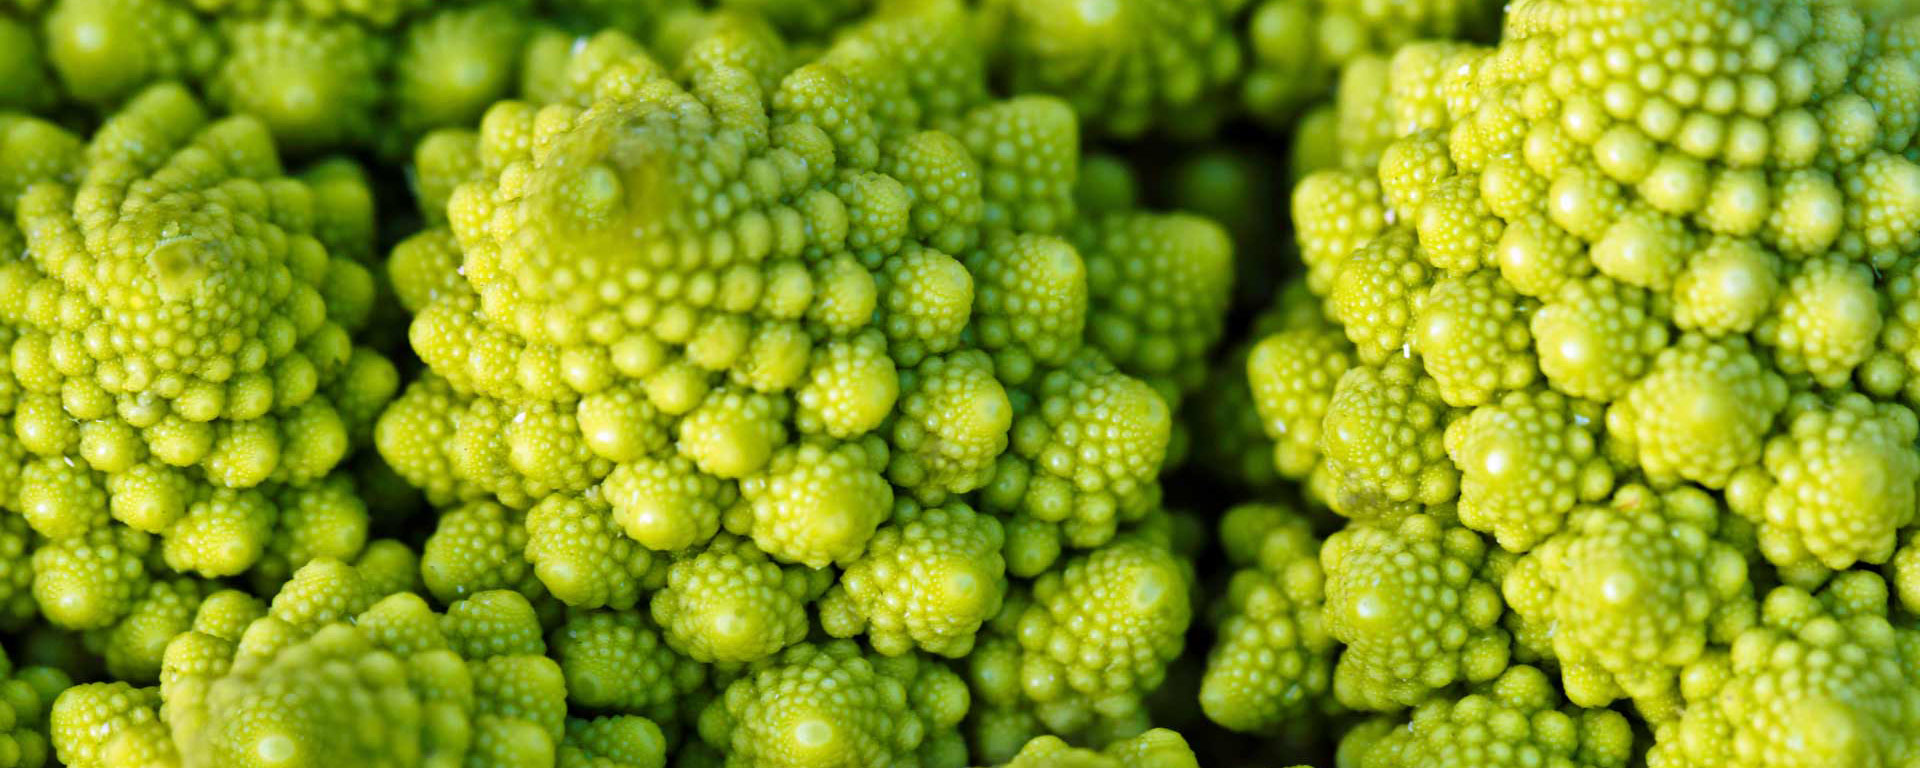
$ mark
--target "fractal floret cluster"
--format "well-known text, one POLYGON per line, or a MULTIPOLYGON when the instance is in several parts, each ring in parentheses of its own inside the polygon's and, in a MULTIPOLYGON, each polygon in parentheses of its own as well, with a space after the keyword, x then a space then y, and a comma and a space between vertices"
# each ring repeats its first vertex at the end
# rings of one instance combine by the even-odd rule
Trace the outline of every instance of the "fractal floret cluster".
POLYGON ((1276 475, 1302 481, 1306 499, 1348 522, 1318 543, 1291 516, 1243 511, 1236 525, 1272 538, 1239 577, 1208 672, 1210 713, 1228 727, 1254 731, 1316 712, 1305 687, 1329 691, 1342 708, 1384 713, 1342 748, 1361 765, 1515 764, 1745 766, 1897 764, 1918 754, 1909 733, 1920 717, 1914 629, 1895 588, 1913 578, 1905 551, 1920 479, 1909 275, 1920 248, 1920 164, 1914 163, 1915 22, 1840 3, 1701 2, 1587 4, 1541 0, 1508 7, 1498 46, 1425 40, 1349 68, 1336 101, 1334 150, 1295 187, 1291 206, 1304 273, 1274 307, 1266 334, 1241 357, 1276 475), (1506 709, 1561 709, 1563 723, 1479 732, 1460 730, 1506 709), (1617 712, 1636 719, 1653 744, 1639 747, 1617 712), (1274 638, 1250 650, 1255 625, 1274 638))
MULTIPOLYGON (((859 734, 886 723, 840 725, 861 755, 920 751, 931 765, 965 759, 955 728, 967 712, 966 661, 996 638, 1024 683, 994 701, 997 738, 1016 722, 1058 733, 1139 732, 1147 721, 1143 701, 1181 650, 1192 612, 1190 567, 1165 536, 1131 531, 1163 510, 1161 484, 1180 401, 1204 379, 1206 354, 1221 335, 1232 274, 1232 245, 1219 225, 1187 214, 1077 210, 1079 140, 1073 111, 1050 97, 991 98, 979 50, 949 40, 959 8, 934 6, 880 13, 797 67, 787 43, 752 18, 717 16, 675 64, 616 33, 528 48, 526 97, 492 106, 476 128, 430 134, 416 153, 420 187, 445 192, 422 216, 438 223, 398 244, 389 263, 395 293, 414 315, 407 335, 426 369, 382 416, 374 434, 382 457, 449 511, 422 550, 427 586, 441 598, 507 588, 578 611, 632 612, 665 653, 728 670, 785 659, 776 669, 900 664, 916 691, 949 687, 925 736, 858 747, 859 734), (861 639, 874 660, 809 635, 861 639), (1018 603, 1029 606, 999 631, 986 625, 1018 603), (918 657, 963 660, 912 672, 918 657)), ((779 671, 742 679, 700 721, 701 737, 749 765, 796 735, 763 731, 807 699, 779 671)))
POLYGON ((1001 768, 1645 768, 1903 766, 1920 761, 1920 14, 1883 0, 645 0, 0 0, 0 767, 1001 768))

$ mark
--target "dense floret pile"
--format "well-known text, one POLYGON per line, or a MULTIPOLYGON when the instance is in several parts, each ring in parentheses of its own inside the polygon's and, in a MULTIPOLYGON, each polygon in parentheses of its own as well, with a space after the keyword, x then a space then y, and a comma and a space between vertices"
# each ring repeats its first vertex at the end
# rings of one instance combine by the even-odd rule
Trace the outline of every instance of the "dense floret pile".
POLYGON ((1347 0, 1109 0, 1105 2, 1025 2, 1021 0, 983 0, 987 29, 1005 38, 998 50, 1000 74, 1012 91, 1054 93, 1067 99, 1092 130, 1126 140, 1155 132, 1189 140, 1209 137, 1225 120, 1243 115, 1276 127, 1295 120, 1331 89, 1341 68, 1358 59, 1425 38, 1492 37, 1500 5, 1486 0, 1412 0, 1388 3, 1347 0))
POLYGON ((1282 295, 1243 363, 1277 475, 1302 481, 1306 498, 1347 521, 1320 545, 1292 518, 1243 511, 1227 535, 1269 534, 1268 554, 1235 580, 1226 634, 1209 667, 1214 720, 1236 730, 1266 730, 1309 713, 1301 694, 1318 684, 1348 709, 1397 714, 1354 729, 1341 759, 1360 766, 1537 764, 1626 765, 1643 749, 1649 766, 1900 763, 1914 753, 1898 731, 1914 725, 1911 628, 1889 619, 1888 573, 1898 582, 1920 469, 1903 313, 1920 212, 1920 166, 1911 161, 1917 78, 1910 19, 1830 2, 1575 3, 1539 0, 1510 6, 1497 47, 1428 40, 1349 66, 1331 115, 1338 131, 1297 137, 1317 156, 1294 191, 1292 209, 1305 275, 1282 295), (1300 627, 1321 627, 1342 644, 1328 683, 1311 673, 1327 661, 1300 627), (1239 638, 1254 621, 1276 629, 1256 657, 1239 638), (1623 711, 1645 724, 1654 746, 1637 748, 1623 711), (1318 545, 1320 574, 1297 562, 1318 545))
POLYGON ((1900 767, 1920 762, 1920 14, 1889 0, 664 0, 0 0, 0 767, 959 768, 1900 767))

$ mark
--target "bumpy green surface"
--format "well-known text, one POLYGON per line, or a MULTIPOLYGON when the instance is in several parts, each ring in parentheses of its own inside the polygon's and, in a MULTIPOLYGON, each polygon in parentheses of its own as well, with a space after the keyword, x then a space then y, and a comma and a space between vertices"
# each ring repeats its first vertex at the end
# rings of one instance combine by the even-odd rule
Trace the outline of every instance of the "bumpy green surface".
POLYGON ((1249 732, 1271 729, 1320 709, 1331 684, 1334 653, 1337 647, 1325 615, 1326 577, 1319 563, 1319 545, 1306 521, 1287 510, 1240 507, 1221 521, 1221 540, 1251 548, 1252 563, 1232 575, 1225 604, 1226 615, 1217 630, 1219 638, 1211 651, 1199 694, 1200 704, 1210 719, 1230 729, 1249 732))
POLYGON ((164 676, 164 651, 226 583, 270 596, 311 561, 358 560, 396 565, 405 575, 384 580, 402 590, 413 583, 414 560, 391 543, 371 543, 374 514, 344 459, 366 436, 398 384, 398 371, 384 356, 357 342, 375 302, 375 278, 361 262, 373 245, 369 182, 350 161, 336 161, 299 177, 286 175, 268 128, 250 116, 216 117, 177 84, 144 88, 87 140, 35 117, 0 115, 0 251, 5 254, 0 320, 8 353, 3 388, 8 472, 0 486, 10 630, 36 619, 77 634, 67 640, 98 661, 99 674, 129 686, 151 685, 164 676))
POLYGON ((1920 15, 1890 0, 1515 1, 1015 0, 0 0, 0 643, 0 766, 172 767, 324 765, 675 768, 1398 766, 1897 766, 1920 760, 1920 635, 1909 620, 1920 599, 1920 15))
POLYGON ((998 68, 1013 91, 1055 93, 1067 99, 1090 128, 1126 140, 1157 132, 1183 139, 1205 138, 1230 117, 1245 116, 1271 126, 1285 126, 1327 93, 1342 67, 1362 56, 1381 53, 1418 39, 1491 36, 1500 8, 1483 0, 1425 0, 1397 3, 1369 3, 1346 0, 1112 0, 1105 2, 1040 3, 994 0, 984 3, 985 25, 998 36, 998 68))
POLYGON ((1417 766, 1489 766, 1552 765, 1602 768, 1628 766, 1633 750, 1633 735, 1625 717, 1610 710, 1562 706, 1546 675, 1533 667, 1517 666, 1457 700, 1436 699, 1418 707, 1408 720, 1356 750, 1361 768, 1394 768, 1417 766))
MULTIPOLYGON (((1309 291, 1332 328, 1259 327, 1246 372, 1281 475, 1304 480, 1303 497, 1347 519, 1321 548, 1326 629, 1342 643, 1331 690, 1347 706, 1410 713, 1355 728, 1340 749, 1341 765, 1859 765, 1910 759, 1903 660, 1910 633, 1887 620, 1889 592, 1915 600, 1910 497, 1914 493, 1912 269, 1920 192, 1912 106, 1920 95, 1907 10, 1831 2, 1571 3, 1537 0, 1507 7, 1497 47, 1432 40, 1351 61, 1333 104, 1301 126, 1294 151, 1305 167, 1291 204, 1305 273, 1274 302, 1277 315, 1309 291)), ((1240 507, 1221 527, 1229 560, 1256 562, 1243 537, 1297 537, 1261 507, 1240 507)), ((1296 632, 1255 647, 1272 657, 1216 653, 1210 674, 1224 682, 1254 659, 1298 657, 1296 632)), ((1217 723, 1243 731, 1277 732, 1249 706, 1208 710, 1217 723)), ((1300 616, 1298 591, 1273 604, 1300 616)))
POLYGON ((705 746, 678 750, 740 764, 798 765, 910 755, 930 766, 971 761, 955 733, 973 697, 899 707, 882 685, 863 713, 815 727, 766 720, 792 706, 826 659, 866 687, 940 657, 971 658, 981 643, 1014 641, 991 623, 1048 625, 1083 646, 1035 644, 1022 652, 1035 670, 1058 668, 1061 686, 1007 698, 1003 711, 1053 720, 1050 730, 1096 748, 1148 728, 1143 699, 1160 685, 1195 611, 1189 556, 1133 531, 1161 511, 1159 477, 1174 440, 1175 412, 1200 390, 1232 296, 1233 249, 1223 227, 1200 217, 1101 203, 1106 176, 1080 178, 1078 121, 1053 97, 989 98, 985 52, 967 39, 960 6, 930 1, 883 9, 802 55, 755 16, 720 13, 676 29, 674 42, 647 47, 615 32, 527 47, 521 100, 494 104, 474 128, 434 133, 419 144, 413 169, 429 228, 399 242, 387 263, 394 294, 412 315, 408 341, 427 369, 387 409, 372 434, 385 461, 445 510, 421 553, 426 585, 441 601, 498 588, 571 608, 559 654, 571 680, 592 690, 579 704, 649 717, 669 732, 698 718, 705 746), (609 657, 613 628, 578 612, 605 609, 650 650, 631 659, 609 657), (717 698, 705 708, 646 699, 671 681, 684 699, 717 698), (656 652, 714 670, 702 683, 656 652))
POLYGON ((258 116, 281 145, 300 154, 346 147, 372 147, 398 154, 427 129, 469 123, 514 84, 518 52, 531 31, 526 4, 515 0, 434 5, 408 0, 339 3, 290 0, 58 0, 44 10, 43 43, 59 89, 74 100, 106 113, 115 110, 152 83, 173 80, 192 82, 221 109, 258 116))
POLYGON ((1727 514, 1711 496, 1691 487, 1661 495, 1632 484, 1619 489, 1607 504, 1581 507, 1571 515, 1566 529, 1523 556, 1504 577, 1503 592, 1516 618, 1520 643, 1546 642, 1552 647, 1531 649, 1559 660, 1566 697, 1581 706, 1603 706, 1617 698, 1631 697, 1644 717, 1661 717, 1675 706, 1679 671, 1708 652, 1709 645, 1724 645, 1755 621, 1756 607, 1745 553, 1720 537, 1739 538, 1742 521, 1727 514))

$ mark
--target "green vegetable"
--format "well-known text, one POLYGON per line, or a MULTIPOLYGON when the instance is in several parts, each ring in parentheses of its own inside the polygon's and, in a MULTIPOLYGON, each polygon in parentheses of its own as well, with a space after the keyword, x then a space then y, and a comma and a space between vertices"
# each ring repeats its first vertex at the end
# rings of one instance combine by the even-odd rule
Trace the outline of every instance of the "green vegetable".
POLYGON ((1791 759, 1818 762, 1849 761, 1906 753, 1914 749, 1910 727, 1915 696, 1909 632, 1896 629, 1887 617, 1887 585, 1874 573, 1849 570, 1816 594, 1791 586, 1777 587, 1765 596, 1759 623, 1740 632, 1729 647, 1691 664, 1685 672, 1685 712, 1656 727, 1657 742, 1648 754, 1650 764, 1668 766, 1723 765, 1763 765, 1773 755, 1792 755, 1791 759))
POLYGON ((1360 768, 1397 768, 1403 766, 1493 766, 1546 764, 1599 768, 1629 765, 1635 739, 1625 717, 1610 710, 1562 706, 1546 675, 1534 667, 1517 666, 1458 700, 1435 699, 1418 707, 1408 721, 1382 733, 1365 733, 1354 747, 1360 768))
POLYGON ((1185 768, 1253 765, 1655 767, 1905 766, 1920 759, 1920 520, 1920 14, 1888 0, 1418 0, 982 0, 0 0, 0 643, 0 767, 421 766, 488 768, 1185 768))
POLYGON ((1168 0, 1118 0, 1095 3, 1041 3, 993 0, 984 4, 985 23, 1001 40, 997 54, 1010 88, 1018 93, 1053 93, 1067 99, 1090 127, 1124 140, 1159 131, 1183 139, 1207 138, 1228 117, 1242 114, 1275 126, 1284 125, 1326 93, 1343 64, 1420 39, 1488 36, 1500 6, 1480 0, 1367 3, 1344 0, 1205 0, 1197 3, 1168 0))
POLYGON ((965 749, 954 727, 968 708, 967 686, 947 667, 915 656, 869 657, 853 642, 841 640, 818 645, 804 643, 748 669, 699 720, 700 737, 726 752, 728 765, 803 765, 921 763, 941 765, 964 762, 965 749))
MULTIPOLYGON (((1335 102, 1304 128, 1295 150, 1313 159, 1292 200, 1306 289, 1332 324, 1265 325, 1246 359, 1247 381, 1275 449, 1274 469, 1348 521, 1320 547, 1326 631, 1342 643, 1330 688, 1346 707, 1412 713, 1354 729, 1339 752, 1349 766, 1560 763, 1651 766, 1848 764, 1905 759, 1905 631, 1886 624, 1888 589, 1875 565, 1911 600, 1912 548, 1902 549, 1916 482, 1908 302, 1920 168, 1908 156, 1918 78, 1902 12, 1819 3, 1587 6, 1539 0, 1509 7, 1498 47, 1424 41, 1349 64, 1335 102), (1606 707, 1623 698, 1654 738, 1638 748, 1626 721, 1606 707)), ((1238 730, 1274 733, 1277 719, 1311 714, 1300 624, 1316 605, 1295 551, 1314 540, 1308 526, 1256 505, 1237 509, 1221 526, 1228 559, 1241 565, 1209 672, 1216 722, 1238 730), (1260 643, 1243 639, 1257 609, 1276 630, 1260 643)), ((1302 302, 1283 293, 1273 314, 1302 302)))
POLYGON ((1057 737, 1050 735, 1035 737, 1000 768, 1038 768, 1042 766, 1070 766, 1074 768, 1192 768, 1198 765, 1185 739, 1175 732, 1164 729, 1153 729, 1125 741, 1117 742, 1101 752, 1071 747, 1057 737))
POLYGON ((111 112, 153 83, 184 79, 200 87, 220 109, 256 115, 285 148, 300 154, 336 148, 375 146, 387 152, 404 152, 415 138, 431 128, 468 123, 515 82, 517 53, 529 31, 527 7, 517 0, 455 4, 440 9, 418 2, 344 3, 278 0, 57 0, 45 11, 45 35, 49 61, 67 95, 82 103, 111 112))
POLYGON ((1198 698, 1208 718, 1228 728, 1243 731, 1266 731, 1302 718, 1321 706, 1331 686, 1334 653, 1337 647, 1325 616, 1326 576, 1319 563, 1320 546, 1305 519, 1277 506, 1242 506, 1229 511, 1221 523, 1221 539, 1231 557, 1240 561, 1226 589, 1225 616, 1217 630, 1219 638, 1211 651, 1198 698))

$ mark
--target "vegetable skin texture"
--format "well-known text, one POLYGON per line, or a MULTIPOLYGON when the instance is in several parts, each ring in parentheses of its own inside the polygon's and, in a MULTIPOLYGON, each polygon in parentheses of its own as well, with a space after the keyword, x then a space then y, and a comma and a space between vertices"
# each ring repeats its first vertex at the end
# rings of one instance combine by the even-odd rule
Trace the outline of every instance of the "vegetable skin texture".
POLYGON ((1764 597, 1758 624, 1740 633, 1729 648, 1691 664, 1682 678, 1687 707, 1680 718, 1655 728, 1656 741, 1648 754, 1649 765, 1664 768, 1712 764, 1738 766, 1901 759, 1915 750, 1909 726, 1916 708, 1910 658, 1913 646, 1911 631, 1891 624, 1887 614, 1888 587, 1876 573, 1848 570, 1816 593, 1789 586, 1776 587, 1764 597))
MULTIPOLYGON (((1329 160, 1295 187, 1294 212, 1308 284, 1354 346, 1359 368, 1345 377, 1358 385, 1408 367, 1453 411, 1354 397, 1375 388, 1344 387, 1319 422, 1334 510, 1360 521, 1394 520, 1421 505, 1456 504, 1460 521, 1519 554, 1556 533, 1567 510, 1605 497, 1617 479, 1700 484, 1764 533, 1763 557, 1797 579, 1889 558, 1903 516, 1867 504, 1845 515, 1789 499, 1888 497, 1895 506, 1909 491, 1904 459, 1837 436, 1888 482, 1801 470, 1837 448, 1816 437, 1791 398, 1857 403, 1839 412, 1905 408, 1907 330, 1900 312, 1911 239, 1883 226, 1920 213, 1920 198, 1904 193, 1920 168, 1902 155, 1914 136, 1898 113, 1915 91, 1904 25, 1830 3, 1706 3, 1674 8, 1637 4, 1607 12, 1542 0, 1510 8, 1498 47, 1424 41, 1349 65, 1327 118, 1335 124, 1329 160), (1666 57, 1647 36, 1684 28, 1699 38, 1698 56, 1666 57), (1528 411, 1529 428, 1514 420, 1518 401, 1545 395, 1560 405, 1528 411), (1422 445, 1444 429, 1450 461, 1435 465, 1422 445), (1746 52, 1757 43, 1760 55, 1732 69, 1708 51, 1746 52), (1500 445, 1533 433, 1519 465, 1500 445), (1595 69, 1570 80, 1557 60, 1595 69), (1779 471, 1795 477, 1795 490, 1774 490, 1779 471)), ((1309 477, 1309 462, 1296 451, 1280 455, 1282 474, 1309 477)), ((1897 436, 1905 418, 1890 409, 1883 422, 1897 436)), ((1249 371, 1257 392, 1261 384, 1269 366, 1249 371)))
POLYGON ((1619 768, 1631 764, 1635 737, 1625 717, 1614 711, 1562 705, 1547 675, 1534 667, 1518 665, 1459 699, 1438 698, 1423 704, 1414 711, 1409 720, 1357 749, 1360 768, 1400 768, 1404 766, 1489 766, 1549 764, 1590 768, 1619 768))
POLYGON ((999 768, 1039 768, 1043 766, 1066 766, 1070 768, 1197 768, 1198 763, 1185 739, 1177 733, 1167 729, 1155 728, 1129 739, 1117 742, 1100 751, 1072 747, 1055 735, 1037 736, 999 768))
POLYGON ((745 675, 728 686, 721 698, 702 715, 698 728, 703 741, 725 752, 727 766, 798 766, 842 763, 875 764, 965 765, 965 749, 953 727, 967 711, 968 697, 965 684, 945 667, 912 655, 888 658, 868 656, 851 641, 839 640, 821 644, 801 644, 753 666, 745 675))
POLYGON ((513 84, 519 53, 530 28, 527 4, 516 0, 454 4, 440 9, 412 2, 334 4, 283 0, 236 2, 173 0, 58 0, 46 13, 48 59, 66 94, 105 113, 115 111, 148 86, 172 80, 186 81, 202 90, 220 109, 255 114, 284 148, 299 155, 338 149, 374 149, 389 155, 404 153, 425 130, 469 122, 513 84))
POLYGON ((238 594, 204 603, 192 629, 169 642, 161 689, 100 690, 99 685, 76 688, 55 703, 56 749, 81 761, 136 753, 180 765, 271 765, 286 759, 369 759, 403 766, 424 760, 465 758, 478 765, 518 765, 520 752, 544 744, 548 756, 562 735, 565 689, 559 666, 545 656, 537 619, 523 597, 513 593, 485 592, 453 605, 443 618, 402 582, 398 592, 377 563, 355 568, 327 558, 303 566, 265 611, 238 594), (355 696, 368 696, 373 708, 340 707, 334 703, 355 696), (165 724, 162 728, 151 708, 164 702, 165 724))
POLYGON ((1198 698, 1207 718, 1233 731, 1266 732, 1321 708, 1331 688, 1333 664, 1338 645, 1329 631, 1324 613, 1326 578, 1319 561, 1320 544, 1307 520, 1283 508, 1240 507, 1221 521, 1221 542, 1228 546, 1254 547, 1238 557, 1247 561, 1231 576, 1214 647, 1210 651, 1198 698), (1264 535, 1246 535, 1254 525, 1266 529, 1264 535))
MULTIPOLYGON (((1757 621, 1758 608, 1751 587, 1747 554, 1737 542, 1751 536, 1744 523, 1698 487, 1683 486, 1663 494, 1635 484, 1620 488, 1609 501, 1576 509, 1564 530, 1517 560, 1502 582, 1503 593, 1520 625, 1552 628, 1550 649, 1539 649, 1559 660, 1565 695, 1579 707, 1601 707, 1618 698, 1631 698, 1642 717, 1662 719, 1677 708, 1682 668, 1727 643, 1757 621)), ((1523 628, 1515 633, 1524 640, 1536 634, 1523 628)))
POLYGON ((1394 711, 1419 704, 1454 682, 1486 682, 1507 669, 1511 657, 1510 634, 1499 624, 1506 609, 1499 590, 1499 578, 1510 566, 1512 557, 1456 522, 1433 515, 1416 514, 1391 527, 1351 526, 1330 537, 1319 552, 1326 579, 1325 620, 1328 632, 1347 646, 1334 669, 1333 693, 1346 706, 1359 710, 1394 711))

